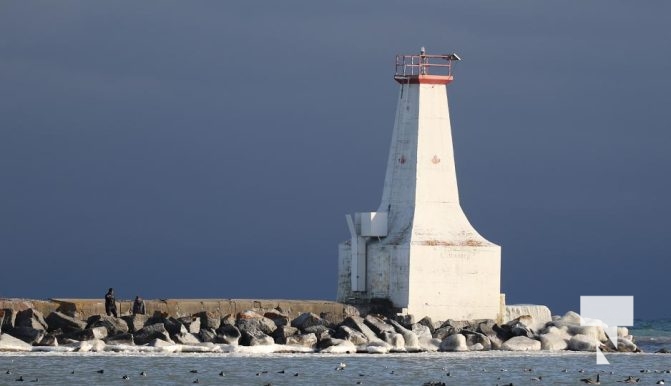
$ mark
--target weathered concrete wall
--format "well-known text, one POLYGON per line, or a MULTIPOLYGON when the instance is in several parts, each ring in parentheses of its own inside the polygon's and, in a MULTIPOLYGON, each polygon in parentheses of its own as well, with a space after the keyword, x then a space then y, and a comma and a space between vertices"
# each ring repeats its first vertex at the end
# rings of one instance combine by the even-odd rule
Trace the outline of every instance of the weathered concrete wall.
MULTIPOLYGON (((308 300, 258 299, 173 299, 145 300, 147 314, 164 313, 177 317, 190 315, 205 311, 211 312, 220 317, 248 310, 253 310, 260 313, 274 309, 279 308, 290 318, 294 318, 305 312, 311 312, 317 314, 334 323, 339 323, 349 315, 358 315, 358 311, 354 307, 332 301, 308 300)), ((55 299, 45 300, 9 299, 0 299, 0 309, 6 309, 23 310, 29 308, 34 308, 46 315, 57 310, 71 315, 75 314, 84 319, 90 316, 105 313, 104 299, 55 299)), ((130 314, 132 300, 117 301, 118 305, 117 310, 119 315, 130 314)))

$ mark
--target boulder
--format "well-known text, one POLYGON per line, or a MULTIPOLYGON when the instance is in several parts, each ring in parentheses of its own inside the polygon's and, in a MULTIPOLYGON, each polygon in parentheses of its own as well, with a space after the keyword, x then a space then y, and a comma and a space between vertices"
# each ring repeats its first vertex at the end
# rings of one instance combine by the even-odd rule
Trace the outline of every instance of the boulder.
POLYGON ((266 334, 258 328, 251 328, 244 330, 241 329, 241 337, 239 343, 244 346, 270 345, 274 344, 274 339, 266 334))
POLYGON ((7 332, 12 336, 21 340, 27 343, 32 344, 38 342, 43 338, 46 333, 45 329, 41 327, 37 329, 30 326, 18 326, 18 325, 13 328, 7 332))
POLYGON ((525 323, 532 323, 534 319, 529 316, 525 315, 514 319, 505 324, 501 326, 502 330, 505 331, 505 335, 509 335, 513 337, 522 336, 528 337, 533 339, 536 335, 532 328, 525 323))
POLYGON ((232 325, 225 324, 221 324, 217 331, 217 335, 214 341, 217 343, 222 343, 232 345, 238 345, 240 337, 241 337, 241 333, 238 328, 232 325))
POLYGON ((17 314, 17 311, 10 309, 0 309, 0 331, 7 331, 11 329, 15 326, 15 322, 17 314))
POLYGON ((38 311, 34 309, 29 308, 18 312, 16 316, 15 323, 15 327, 29 327, 37 330, 41 330, 46 331, 48 326, 42 314, 38 311))
POLYGON ((317 343, 317 349, 322 353, 342 354, 346 353, 348 354, 357 352, 357 349, 352 342, 345 340, 332 338, 321 341, 317 343))
POLYGON ((466 339, 466 344, 470 351, 492 350, 492 346, 491 342, 489 338, 483 334, 473 331, 471 331, 464 329, 460 332, 466 339), (475 345, 479 345, 483 347, 478 350, 474 350, 471 346, 475 345))
POLYGON ((431 318, 427 316, 417 322, 417 324, 423 325, 427 327, 429 329, 431 334, 433 334, 433 333, 437 327, 439 327, 443 323, 438 323, 438 326, 435 325, 431 318))
POLYGON ((69 333, 75 331, 79 331, 85 329, 88 323, 72 317, 60 312, 51 312, 45 320, 48 326, 47 331, 52 332, 59 329, 64 333, 69 333))
POLYGON ((323 326, 328 327, 329 323, 324 319, 313 313, 303 313, 291 321, 291 326, 298 328, 302 331, 304 331, 308 328, 314 326, 323 326))
POLYGON ((334 337, 339 339, 346 340, 352 342, 355 346, 363 345, 368 343, 368 338, 363 333, 345 325, 340 325, 334 334, 334 337))
POLYGON ((554 333, 548 333, 540 335, 541 349, 546 350, 553 351, 566 350, 568 346, 567 339, 563 338, 560 334, 554 333))
POLYGON ((133 336, 131 333, 121 333, 123 334, 118 334, 113 336, 109 336, 103 340, 107 344, 122 345, 120 344, 129 345, 134 345, 134 341, 133 336))
POLYGON ((512 338, 511 338, 504 342, 501 347, 502 350, 513 351, 539 351, 541 348, 541 342, 537 340, 524 336, 517 336, 512 338))
POLYGON ((174 346, 174 342, 156 338, 157 339, 153 339, 147 343, 148 346, 155 347, 169 347, 174 346))
POLYGON ((411 330, 406 328, 400 323, 393 320, 389 320, 390 324, 394 327, 395 331, 403 336, 406 350, 413 351, 419 351, 420 349, 419 339, 417 335, 411 330))
POLYGON ((210 329, 214 331, 220 327, 221 323, 221 317, 211 312, 207 311, 203 311, 195 315, 200 318, 200 327, 204 329, 210 329))
POLYGON ((623 337, 624 338, 618 338, 618 340, 617 351, 622 352, 641 352, 641 350, 631 341, 623 337))
POLYGON ((144 314, 136 314, 134 315, 125 315, 120 318, 126 322, 128 328, 128 332, 133 333, 143 328, 149 319, 149 316, 144 314))
POLYGON ((264 333, 265 335, 269 335, 273 333, 277 327, 273 321, 255 312, 251 311, 245 311, 238 314, 238 317, 236 321, 236 327, 242 331, 247 330, 251 331, 257 329, 264 333))
POLYGON ((78 341, 85 341, 98 339, 99 340, 105 339, 109 335, 107 329, 102 326, 97 327, 88 328, 78 331, 74 331, 69 333, 62 336, 68 338, 78 341))
POLYGON ((288 325, 279 326, 273 333, 272 336, 276 344, 285 344, 288 337, 298 334, 299 330, 296 328, 288 325))
POLYGON ((446 328, 451 329, 454 333, 458 333, 463 329, 473 329, 473 326, 472 326, 470 321, 457 321, 450 319, 448 319, 448 320, 442 323, 439 328, 446 328))
POLYGON ((602 326, 594 326, 588 325, 590 326, 568 326, 568 333, 572 335, 583 335, 588 336, 594 339, 599 342, 606 342, 608 339, 602 326))
POLYGON ((425 325, 424 324, 416 323, 411 326, 411 331, 417 335, 418 339, 423 340, 431 340, 433 337, 431 333, 431 329, 425 325))
POLYGON ((226 325, 235 326, 236 324, 236 318, 234 315, 230 314, 227 315, 221 318, 220 323, 220 328, 222 325, 226 325))
MULTIPOLYGON (((195 334, 199 334, 201 327, 201 318, 193 316, 185 316, 187 317, 178 318, 178 320, 186 329, 188 333, 195 334)), ((218 323, 221 324, 221 319, 218 323)))
POLYGON ((144 345, 150 343, 152 340, 157 339, 172 343, 170 336, 163 323, 156 323, 145 326, 141 329, 133 334, 135 344, 140 345, 144 345))
POLYGON ((274 309, 267 312, 265 312, 263 316, 273 321, 277 327, 279 327, 289 325, 289 319, 288 315, 287 315, 280 310, 276 309, 274 309))
POLYGON ((568 342, 567 349, 574 351, 596 351, 596 349, 598 342, 593 336, 589 336, 581 334, 577 334, 572 337, 568 342))
POLYGON ((50 333, 46 333, 40 341, 34 344, 36 346, 40 346, 57 347, 58 345, 58 341, 56 336, 50 333))
MULTIPOLYGON (((177 319, 173 317, 168 317, 163 320, 164 327, 170 335, 176 335, 188 333, 188 331, 184 325, 177 319)), ((202 320, 201 323, 201 331, 202 329, 202 320)))
MULTIPOLYGON (((217 336, 217 333, 213 330, 211 329, 201 328, 199 333, 198 334, 198 338, 199 338, 201 342, 214 342, 217 336)), ((187 333, 183 333, 181 334, 177 334, 180 335, 189 334, 187 333)))
POLYGON ((581 318, 580 315, 572 311, 570 311, 561 317, 549 323, 550 324, 558 327, 565 326, 580 326, 581 322, 581 318))
POLYGON ((512 337, 509 333, 507 333, 499 326, 495 322, 491 320, 487 320, 477 325, 476 331, 482 334, 488 338, 490 342, 491 348, 496 350, 500 349, 503 342, 504 341, 512 337))
POLYGON ((316 347, 318 341, 316 335, 313 333, 306 333, 308 334, 293 335, 286 338, 286 345, 308 347, 312 348, 316 347))
POLYGON ((402 334, 400 334, 394 331, 382 331, 382 340, 390 345, 390 350, 398 352, 402 351, 404 352, 406 351, 405 346, 405 341, 402 334))
POLYGON ((94 315, 88 318, 86 328, 103 327, 107 330, 107 335, 116 335, 129 332, 128 324, 122 319, 113 316, 101 315, 94 315))
POLYGON ((375 341, 370 341, 366 346, 366 352, 370 353, 371 354, 385 354, 390 352, 392 347, 387 343, 379 339, 375 341))
POLYGON ((432 336, 433 338, 441 340, 441 341, 448 337, 448 336, 453 335, 457 333, 455 330, 453 326, 443 326, 445 327, 440 327, 434 330, 432 336))
POLYGON ((469 352, 470 351, 484 351, 485 349, 485 348, 481 343, 477 343, 473 345, 468 345, 469 352))
POLYGON ((368 315, 364 318, 364 322, 379 338, 383 338, 383 334, 386 332, 396 332, 393 326, 387 323, 380 317, 372 315, 368 315))
POLYGON ((344 320, 342 324, 360 332, 364 334, 370 343, 371 342, 379 339, 375 333, 364 323, 364 319, 359 316, 349 316, 344 320))
POLYGON ((446 337, 441 343, 439 349, 441 351, 446 351, 450 352, 459 351, 468 351, 468 349, 465 336, 461 334, 454 334, 446 337))
POLYGON ((7 334, 0 334, 0 352, 27 352, 32 350, 31 344, 24 342, 24 341, 14 337, 7 334))
POLYGON ((200 343, 200 341, 194 334, 190 333, 183 333, 185 334, 180 334, 176 335, 172 338, 175 343, 186 345, 195 345, 200 343))

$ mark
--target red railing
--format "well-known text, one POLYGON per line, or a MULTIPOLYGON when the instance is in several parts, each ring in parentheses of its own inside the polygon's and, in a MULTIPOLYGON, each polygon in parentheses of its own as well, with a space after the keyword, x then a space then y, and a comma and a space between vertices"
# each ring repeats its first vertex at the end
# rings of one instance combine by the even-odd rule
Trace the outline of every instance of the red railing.
POLYGON ((435 75, 452 76, 452 72, 453 62, 461 60, 457 54, 434 55, 430 55, 423 52, 417 55, 396 55, 396 61, 395 78, 398 79, 421 75, 435 75))

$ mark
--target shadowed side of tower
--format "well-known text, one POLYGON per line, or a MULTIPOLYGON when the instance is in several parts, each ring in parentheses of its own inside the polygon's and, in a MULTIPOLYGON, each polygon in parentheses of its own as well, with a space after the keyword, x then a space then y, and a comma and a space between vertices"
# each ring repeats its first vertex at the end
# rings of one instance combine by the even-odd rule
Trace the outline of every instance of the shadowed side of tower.
POLYGON ((472 227, 460 206, 454 159, 446 86, 452 81, 452 64, 460 58, 456 55, 428 55, 423 51, 418 55, 398 55, 395 79, 400 85, 396 116, 381 203, 377 211, 347 216, 351 239, 339 245, 339 274, 338 301, 355 304, 365 304, 378 299, 387 299, 399 313, 444 320, 449 319, 461 320, 482 318, 497 319, 501 311, 500 280, 500 247, 486 240, 472 227))

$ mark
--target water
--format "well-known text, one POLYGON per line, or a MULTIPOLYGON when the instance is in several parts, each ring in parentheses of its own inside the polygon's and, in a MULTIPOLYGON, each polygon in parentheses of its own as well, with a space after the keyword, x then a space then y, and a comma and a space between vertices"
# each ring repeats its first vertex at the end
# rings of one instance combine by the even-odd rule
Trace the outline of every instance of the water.
POLYGON ((572 385, 580 384, 581 378, 594 378, 600 372, 601 384, 615 384, 629 376, 641 377, 640 384, 654 384, 660 379, 671 380, 671 354, 654 354, 651 349, 665 347, 671 350, 671 321, 648 322, 638 321, 631 330, 646 353, 606 353, 611 365, 596 365, 595 353, 559 352, 516 353, 499 351, 456 353, 430 353, 373 355, 369 354, 336 355, 322 354, 266 354, 259 352, 204 354, 112 353, 0 353, 0 385, 17 385, 16 379, 21 376, 27 381, 38 379, 38 385, 191 385, 197 379, 204 385, 420 385, 428 381, 443 382, 449 385, 545 384, 572 385), (342 362, 347 365, 341 372, 334 369, 342 362), (143 371, 147 373, 146 378, 139 375, 143 371), (542 382, 532 381, 541 376, 542 382), (96 373, 103 368, 104 374, 96 373), (121 379, 128 374, 129 380, 121 379), (9 369, 13 374, 4 374, 9 369))

